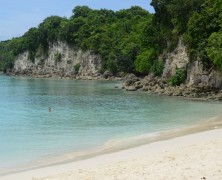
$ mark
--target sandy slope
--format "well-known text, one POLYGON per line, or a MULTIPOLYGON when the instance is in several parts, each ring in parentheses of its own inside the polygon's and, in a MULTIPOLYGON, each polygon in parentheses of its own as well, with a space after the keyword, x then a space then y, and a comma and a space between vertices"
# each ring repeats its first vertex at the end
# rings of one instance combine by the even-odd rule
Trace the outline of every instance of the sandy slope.
POLYGON ((70 163, 43 168, 2 177, 0 177, 1 180, 16 180, 20 179, 23 180, 30 179, 37 180, 35 179, 48 180, 72 180, 77 179, 86 180, 99 179, 103 180, 108 179, 124 179, 128 180, 130 179, 134 180, 153 179, 163 180, 170 179, 204 179, 217 180, 222 179, 222 129, 218 129, 175 138, 164 141, 157 142, 150 144, 110 154, 103 155, 93 158, 77 162, 70 163))
POLYGON ((0 180, 47 180, 94 180, 118 179, 135 180, 153 179, 162 180, 168 180, 199 179, 222 180, 222 129, 208 131, 189 135, 188 135, 154 143, 134 148, 100 156, 93 158, 76 162, 53 166, 20 173, 11 175, 10 176, 0 177, 0 180))

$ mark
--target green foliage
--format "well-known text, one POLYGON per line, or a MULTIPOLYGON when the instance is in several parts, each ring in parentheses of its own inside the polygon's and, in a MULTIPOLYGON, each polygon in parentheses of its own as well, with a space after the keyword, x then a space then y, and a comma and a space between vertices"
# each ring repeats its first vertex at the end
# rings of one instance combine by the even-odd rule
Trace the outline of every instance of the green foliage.
POLYGON ((156 58, 156 53, 154 49, 150 49, 148 50, 147 50, 137 56, 135 63, 136 69, 137 71, 143 74, 148 74, 151 70, 153 63, 156 58))
MULTIPOLYGON (((49 45, 58 41, 63 41, 73 46, 77 49, 90 50, 102 57, 102 67, 103 71, 110 70, 113 74, 117 74, 119 72, 136 72, 135 65, 135 61, 140 52, 144 51, 146 45, 142 42, 145 36, 142 36, 144 26, 148 24, 147 21, 152 22, 153 15, 148 13, 147 11, 137 6, 134 6, 128 9, 115 12, 111 10, 102 9, 98 10, 93 10, 86 6, 78 6, 73 9, 73 14, 69 19, 56 16, 51 16, 47 18, 36 28, 32 28, 21 37, 10 40, 8 43, 9 48, 6 50, 13 55, 13 59, 18 55, 26 51, 29 51, 29 59, 34 63, 35 58, 40 59, 41 63, 43 63, 48 54, 49 45)), ((59 54, 55 56, 55 63, 59 62, 60 58, 59 54)), ((150 37, 154 37, 152 33, 150 37)), ((10 61, 8 57, 6 61, 10 61)))
POLYGON ((72 43, 76 46, 78 46, 82 49, 88 50, 89 49, 101 55, 103 62, 103 70, 109 69, 114 74, 121 71, 126 72, 131 72, 135 71, 134 62, 142 46, 141 40, 139 35, 141 32, 141 26, 146 22, 148 17, 151 16, 148 12, 139 7, 135 6, 127 10, 122 10, 115 13, 114 11, 102 9, 100 10, 90 10, 85 7, 82 9, 79 7, 74 9, 74 14, 70 20, 72 27, 68 27, 74 31, 67 34, 72 34, 69 39, 73 40, 68 43, 72 43), (79 12, 80 9, 82 13, 77 13, 76 10, 79 12), (78 14, 84 14, 82 15, 76 15, 78 14))
POLYGON ((2 71, 6 72, 7 69, 9 69, 13 68, 14 63, 13 65, 13 63, 15 56, 12 50, 10 50, 11 46, 10 41, 4 41, 0 43, 0 71, 2 71))
POLYGON ((222 31, 221 31, 217 33, 212 33, 210 37, 209 38, 207 52, 208 56, 213 63, 218 69, 222 70, 222 31))
POLYGON ((181 35, 186 32, 187 28, 187 24, 189 19, 193 12, 198 11, 199 11, 202 4, 204 0, 152 0, 151 4, 154 8, 156 12, 154 15, 153 24, 153 29, 155 29, 157 35, 154 37, 156 41, 160 48, 159 51, 166 49, 167 51, 171 51, 174 49, 177 44, 178 40, 180 36, 181 35))
POLYGON ((35 59, 35 54, 36 56, 35 52, 31 51, 30 51, 28 56, 29 60, 32 60, 30 61, 34 63, 35 59))
POLYGON ((187 70, 186 68, 182 68, 182 69, 177 68, 176 71, 175 75, 173 76, 169 79, 169 83, 173 86, 178 86, 183 83, 185 82, 187 75, 187 70))
POLYGON ((78 73, 80 68, 80 63, 79 63, 75 65, 74 64, 74 69, 76 73, 78 73))
MULTIPOLYGON (((110 70, 114 75, 119 72, 145 74, 151 73, 161 76, 164 65, 164 60, 158 60, 160 56, 163 57, 165 53, 170 52, 175 48, 178 42, 179 38, 183 35, 187 45, 191 60, 195 60, 200 59, 207 69, 214 66, 218 69, 222 69, 221 45, 222 41, 222 5, 221 0, 152 0, 151 4, 155 10, 155 14, 151 14, 145 10, 137 6, 118 11, 106 10, 107 9, 93 10, 86 6, 78 6, 73 9, 73 14, 69 19, 57 16, 52 16, 47 18, 36 28, 32 28, 21 37, 12 39, 8 41, 0 43, 0 70, 4 70, 13 66, 13 60, 20 54, 26 51, 29 51, 29 59, 34 62, 36 57, 43 60, 48 56, 48 50, 50 45, 59 41, 65 42, 71 45, 76 49, 89 50, 101 56, 102 62, 102 66, 101 71, 110 70)), ((183 81, 181 69, 176 74, 171 80, 172 84, 176 85, 183 81)), ((61 59, 61 55, 57 54, 54 59, 58 63, 61 59)))
MULTIPOLYGON (((208 40, 212 34, 218 32, 221 28, 220 24, 222 15, 222 9, 221 5, 220 0, 211 1, 213 0, 205 0, 201 7, 201 10, 197 12, 193 12, 193 13, 189 20, 188 24, 188 28, 185 37, 187 43, 191 60, 195 60, 200 59, 206 68, 209 68, 215 60, 211 60, 208 55, 213 56, 211 52, 213 51, 212 49, 208 48, 208 40)), ((215 36, 214 34, 213 36, 210 40, 210 44, 213 44, 213 40, 215 36)), ((217 62, 215 65, 218 66, 217 62)))
POLYGON ((93 9, 91 9, 87 6, 76 6, 73 10, 73 14, 72 18, 85 17, 86 18, 92 10, 93 9))
POLYGON ((154 75, 158 76, 162 75, 164 68, 164 63, 162 59, 160 60, 158 60, 154 61, 154 62, 150 70, 151 70, 151 71, 154 75))
POLYGON ((106 64, 107 69, 113 73, 113 74, 117 74, 118 70, 118 65, 116 61, 115 60, 111 60, 111 59, 107 61, 106 64))
POLYGON ((62 57, 61 53, 57 52, 54 56, 55 63, 58 64, 56 63, 61 62, 62 58, 62 57))
POLYGON ((38 30, 39 31, 38 38, 39 42, 38 40, 37 46, 41 45, 45 51, 47 51, 49 46, 49 43, 52 43, 58 41, 60 36, 60 30, 61 24, 67 20, 66 18, 62 18, 58 16, 52 16, 47 18, 39 25, 38 30))

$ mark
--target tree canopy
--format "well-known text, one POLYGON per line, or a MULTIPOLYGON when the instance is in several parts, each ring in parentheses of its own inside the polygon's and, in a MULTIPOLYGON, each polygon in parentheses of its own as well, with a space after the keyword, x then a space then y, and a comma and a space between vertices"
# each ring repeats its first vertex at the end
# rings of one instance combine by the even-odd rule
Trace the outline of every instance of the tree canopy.
POLYGON ((151 5, 155 8, 155 13, 151 14, 140 7, 136 6, 118 11, 106 10, 107 9, 94 10, 86 6, 78 6, 73 9, 71 17, 67 18, 56 16, 51 16, 45 19, 38 27, 29 29, 22 37, 16 38, 6 41, 0 43, 0 70, 5 70, 13 67, 13 63, 16 56, 26 51, 29 51, 29 59, 33 61, 39 51, 47 56, 48 49, 50 44, 62 41, 72 45, 78 49, 89 50, 102 56, 102 67, 101 72, 108 70, 112 71, 114 74, 120 72, 132 72, 142 74, 153 73, 160 76, 165 62, 160 58, 163 53, 171 52, 176 46, 180 37, 183 36, 185 40, 191 60, 201 60, 206 68, 214 67, 222 71, 222 5, 221 0, 152 0, 151 5))

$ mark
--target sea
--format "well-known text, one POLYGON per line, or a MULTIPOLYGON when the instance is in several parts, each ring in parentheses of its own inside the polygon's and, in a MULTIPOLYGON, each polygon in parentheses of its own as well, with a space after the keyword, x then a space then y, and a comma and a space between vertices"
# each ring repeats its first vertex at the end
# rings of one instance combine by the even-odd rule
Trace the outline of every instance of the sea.
POLYGON ((138 142, 139 138, 143 138, 143 143, 146 143, 145 139, 154 139, 160 135, 164 136, 164 132, 178 131, 185 128, 202 124, 210 120, 213 120, 222 115, 222 104, 218 102, 171 97, 143 92, 127 92, 121 88, 122 81, 88 80, 45 79, 22 77, 12 77, 0 75, 0 175, 36 168, 52 164, 65 162, 97 155, 105 152, 104 149, 114 150, 128 148, 126 139, 131 139, 130 144, 134 140, 138 142))

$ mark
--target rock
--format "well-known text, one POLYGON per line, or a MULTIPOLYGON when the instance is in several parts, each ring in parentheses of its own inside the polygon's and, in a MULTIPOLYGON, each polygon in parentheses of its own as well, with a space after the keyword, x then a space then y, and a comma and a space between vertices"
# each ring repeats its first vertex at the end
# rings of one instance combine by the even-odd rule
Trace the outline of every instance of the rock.
POLYGON ((191 63, 190 63, 188 67, 187 79, 187 83, 191 86, 207 87, 216 88, 222 88, 222 73, 213 69, 209 70, 211 71, 206 71, 203 66, 203 64, 199 61, 195 61, 191 63))
POLYGON ((122 77, 123 79, 126 73, 122 72, 118 72, 116 76, 122 79, 122 77))
MULTIPOLYGON (((140 79, 133 74, 127 74, 124 79, 123 86, 123 87, 132 86, 138 81, 140 81, 140 79)), ((142 84, 141 87, 142 89, 142 84)))
POLYGON ((143 84, 139 81, 141 80, 133 74, 127 74, 124 79, 123 86, 122 84, 123 89, 126 89, 128 91, 135 91, 135 90, 143 88, 143 84))
POLYGON ((213 97, 217 100, 222 101, 222 93, 217 93, 219 94, 215 94, 211 97, 213 97))
POLYGON ((78 72, 78 76, 93 76, 91 77, 97 76, 99 71, 101 68, 101 57, 98 55, 96 55, 89 51, 84 51, 80 49, 76 49, 70 45, 62 42, 57 42, 49 45, 48 56, 46 56, 37 53, 34 63, 29 58, 29 53, 25 52, 21 54, 16 57, 14 67, 17 75, 22 75, 26 76, 30 75, 41 76, 48 76, 48 74, 53 74, 56 76, 75 77, 73 76, 77 75, 76 69, 79 65, 78 72), (61 60, 55 63, 56 60, 55 57, 56 54, 61 54, 61 60), (76 72, 72 73, 69 72, 76 72))
POLYGON ((149 90, 149 86, 143 86, 142 90, 144 91, 148 91, 149 90))
POLYGON ((173 96, 182 96, 182 93, 180 89, 178 88, 174 88, 173 92, 172 93, 173 96))
POLYGON ((134 83, 134 87, 137 89, 141 89, 143 86, 140 81, 138 81, 134 83))
POLYGON ((165 95, 172 96, 173 95, 172 91, 170 87, 165 87, 167 88, 164 88, 163 94, 165 95))
POLYGON ((133 86, 126 86, 125 89, 127 91, 136 91, 137 89, 133 86))
POLYGON ((162 93, 162 91, 161 87, 157 85, 156 88, 155 93, 160 94, 162 93))
POLYGON ((132 73, 128 74, 124 77, 125 82, 126 81, 130 81, 135 82, 141 79, 139 79, 139 78, 132 73))
POLYGON ((113 73, 107 70, 103 73, 103 77, 106 79, 113 76, 113 73))
POLYGON ((184 68, 188 65, 189 61, 189 57, 187 51, 187 49, 183 42, 183 38, 181 37, 179 40, 178 44, 176 48, 173 52, 166 54, 165 61, 165 65, 162 76, 164 78, 169 78, 173 76, 176 72, 176 69, 179 68, 184 68))
POLYGON ((67 64, 71 64, 73 62, 71 60, 67 60, 67 64))

